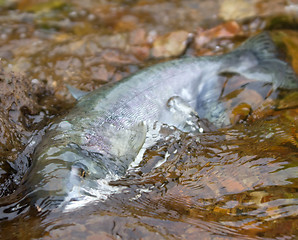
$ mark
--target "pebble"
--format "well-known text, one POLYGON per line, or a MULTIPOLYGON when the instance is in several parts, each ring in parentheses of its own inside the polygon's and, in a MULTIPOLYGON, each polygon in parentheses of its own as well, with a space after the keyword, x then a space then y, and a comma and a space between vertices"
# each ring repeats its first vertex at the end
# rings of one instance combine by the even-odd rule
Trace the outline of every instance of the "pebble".
POLYGON ((162 58, 178 56, 182 54, 185 50, 187 46, 188 41, 191 36, 192 35, 187 32, 182 30, 180 31, 175 31, 159 37, 157 37, 153 43, 153 50, 152 55, 157 58, 162 58))

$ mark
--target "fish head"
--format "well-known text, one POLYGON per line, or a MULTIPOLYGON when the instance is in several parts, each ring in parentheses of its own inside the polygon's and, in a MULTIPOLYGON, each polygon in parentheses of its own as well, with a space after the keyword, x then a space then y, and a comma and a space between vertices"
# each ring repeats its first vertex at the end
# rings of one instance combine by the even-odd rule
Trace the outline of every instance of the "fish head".
POLYGON ((64 207, 73 202, 79 202, 83 200, 100 199, 106 197, 104 196, 105 191, 100 191, 103 187, 107 189, 109 172, 105 164, 105 156, 97 153, 91 153, 82 149, 76 143, 69 143, 65 145, 59 144, 55 146, 52 145, 39 151, 30 170, 24 180, 22 184, 27 186, 27 198, 31 200, 31 205, 35 205, 39 209, 43 210, 56 208, 60 206, 64 207))

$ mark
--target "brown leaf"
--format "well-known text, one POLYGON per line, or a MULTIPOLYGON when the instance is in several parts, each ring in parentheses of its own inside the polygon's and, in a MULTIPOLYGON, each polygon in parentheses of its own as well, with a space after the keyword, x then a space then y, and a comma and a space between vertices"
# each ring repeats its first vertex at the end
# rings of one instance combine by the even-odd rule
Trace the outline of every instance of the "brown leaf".
POLYGON ((246 120, 248 116, 251 112, 251 106, 249 104, 245 103, 240 103, 233 109, 231 114, 230 115, 230 121, 232 125, 233 125, 237 123, 242 120, 246 120))

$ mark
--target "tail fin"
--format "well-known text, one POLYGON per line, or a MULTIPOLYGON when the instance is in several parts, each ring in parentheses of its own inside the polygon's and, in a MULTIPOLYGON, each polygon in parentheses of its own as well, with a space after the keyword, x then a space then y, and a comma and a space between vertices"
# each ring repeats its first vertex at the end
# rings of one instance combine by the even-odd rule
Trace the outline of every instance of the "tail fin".
POLYGON ((263 60, 268 59, 277 58, 278 54, 276 47, 269 33, 265 31, 245 41, 241 46, 236 49, 239 50, 249 50, 253 52, 259 60, 263 60))
POLYGON ((291 66, 287 63, 277 58, 278 54, 276 47, 269 33, 268 32, 264 32, 251 38, 246 41, 239 47, 225 56, 223 62, 223 66, 220 71, 220 73, 227 73, 225 72, 235 73, 239 74, 247 78, 265 82, 272 83, 274 90, 278 88, 290 89, 294 89, 298 88, 298 80, 297 76, 291 66))

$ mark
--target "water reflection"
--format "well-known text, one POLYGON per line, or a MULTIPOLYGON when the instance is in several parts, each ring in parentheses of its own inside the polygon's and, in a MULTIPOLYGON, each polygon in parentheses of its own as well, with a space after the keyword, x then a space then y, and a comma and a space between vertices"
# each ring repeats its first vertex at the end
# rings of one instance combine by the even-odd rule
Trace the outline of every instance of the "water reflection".
MULTIPOLYGON (((180 221, 187 219, 190 223, 192 218, 205 221, 206 226, 210 224, 209 231, 215 233, 225 226, 233 227, 237 232, 249 233, 257 232, 261 235, 263 226, 269 227, 275 225, 275 221, 283 222, 289 216, 294 217, 298 209, 295 197, 295 178, 297 178, 297 167, 293 166, 297 158, 297 152, 293 152, 293 145, 281 146, 275 143, 280 141, 280 134, 287 134, 286 128, 273 121, 259 123, 255 126, 241 126, 230 133, 228 130, 221 132, 203 134, 200 138, 200 143, 192 137, 187 137, 178 141, 174 141, 175 148, 168 147, 170 155, 166 163, 151 172, 140 175, 144 182, 140 185, 144 188, 151 189, 151 191, 141 193, 141 197, 131 203, 131 213, 141 215, 150 213, 151 217, 157 216, 163 219, 176 218, 180 221), (272 133, 270 139, 266 133, 269 128, 272 133), (213 221, 219 223, 212 226, 213 221), (173 149, 178 149, 178 153, 173 149)), ((134 189, 134 180, 130 180, 130 186, 134 189)), ((164 147, 162 145, 160 155, 165 153, 164 147)), ((124 203, 124 208, 127 208, 127 203, 124 203)), ((141 183, 137 181, 137 186, 141 183)))
POLYGON ((231 239, 243 239, 263 237, 273 237, 276 233, 267 229, 278 229, 283 236, 293 237, 295 233, 294 225, 296 221, 287 219, 296 217, 298 206, 296 190, 297 168, 297 150, 289 140, 291 133, 285 124, 279 123, 277 118, 250 125, 238 125, 232 129, 226 129, 214 132, 204 133, 199 137, 181 133, 179 138, 175 137, 160 142, 151 149, 146 151, 145 156, 138 171, 132 172, 127 177, 111 184, 126 187, 122 193, 113 195, 106 202, 98 202, 74 212, 64 214, 52 212, 34 228, 44 228, 51 238, 67 238, 71 239, 91 237, 113 239, 118 237, 126 239, 137 238, 176 238, 180 237, 185 239, 196 238, 199 234, 202 238, 231 239), (156 162, 167 156, 167 161, 155 169, 152 162, 156 162), (286 231, 277 226, 288 226, 286 231))
MULTIPOLYGON (((140 167, 121 180, 110 184, 125 190, 112 196, 104 202, 98 201, 76 211, 63 213, 58 209, 51 212, 41 212, 33 208, 26 208, 23 214, 0 212, 0 218, 9 215, 10 219, 0 222, 0 239, 58 238, 65 239, 114 239, 118 238, 187 239, 223 239, 294 238, 298 235, 297 228, 298 201, 297 190, 298 182, 297 165, 297 96, 287 93, 280 101, 280 106, 274 111, 275 103, 271 98, 263 100, 270 89, 257 86, 251 88, 244 79, 232 77, 228 80, 235 88, 225 88, 221 98, 226 101, 233 126, 219 131, 208 125, 202 128, 210 130, 197 137, 169 130, 167 140, 161 141, 146 151, 140 167), (247 86, 250 91, 244 91, 242 86, 247 86), (237 105, 244 101, 246 105, 237 105)), ((187 55, 220 53, 234 47, 236 39, 230 40, 230 36, 240 38, 263 29, 297 28, 296 1, 247 1, 242 0, 232 1, 117 1, 66 1, 62 0, 39 4, 47 1, 22 1, 14 6, 9 6, 15 1, 0 1, 3 13, 0 19, 0 56, 8 61, 15 71, 25 71, 33 86, 38 87, 44 82, 55 92, 56 98, 51 95, 43 105, 44 112, 34 116, 28 114, 32 129, 46 117, 52 117, 48 111, 57 113, 55 99, 62 96, 64 108, 67 94, 63 86, 66 82, 86 90, 91 90, 108 81, 116 81, 144 66, 152 64, 151 59, 152 44, 157 36, 182 29, 194 33, 196 38, 194 46, 188 46, 187 55), (211 30, 208 35, 201 32, 203 27, 212 27, 224 19, 241 20, 246 14, 254 17, 239 23, 234 22, 211 30), (200 39, 207 35, 207 45, 197 46, 200 39), (273 18, 281 12, 292 15, 273 18), (252 2, 247 11, 242 7, 252 2)), ((17 179, 1 173, 1 183, 4 189, 9 187, 14 180, 16 185, 27 170, 30 160, 28 152, 14 162, 17 167, 17 179)), ((285 47, 290 55, 289 59, 297 70, 297 32, 281 31, 275 37, 286 39, 285 47)), ((8 199, 6 211, 19 208, 14 199, 8 199)), ((1 166, 1 170, 16 171, 5 161, 6 166, 1 166)), ((27 128, 24 136, 29 136, 31 132, 27 128)), ((14 127, 6 124, 8 130, 14 127)), ((17 199, 25 197, 20 194, 17 199)))
MULTIPOLYGON (((73 239, 98 238, 114 239, 118 237, 126 239, 145 238, 195 239, 199 234, 202 238, 231 239, 251 239, 280 236, 291 238, 296 234, 296 216, 298 212, 297 183, 297 144, 295 119, 296 107, 272 110, 268 117, 258 120, 254 115, 258 112, 256 107, 252 114, 253 118, 225 129, 216 130, 206 122, 202 122, 205 132, 193 134, 184 133, 165 125, 161 131, 162 136, 154 146, 146 150, 139 166, 130 170, 128 175, 124 178, 110 183, 111 187, 123 190, 110 196, 107 200, 92 202, 86 206, 74 211, 64 213, 59 209, 49 212, 40 212, 36 209, 29 208, 20 215, 11 215, 10 219, 1 222, 1 239, 17 238, 26 239, 34 237, 73 239), (7 237, 6 232, 13 233, 7 237)), ((284 100, 278 100, 280 106, 285 106, 284 100)), ((293 92, 285 96, 297 96, 293 92)), ((261 91, 263 96, 268 91, 261 91)))

